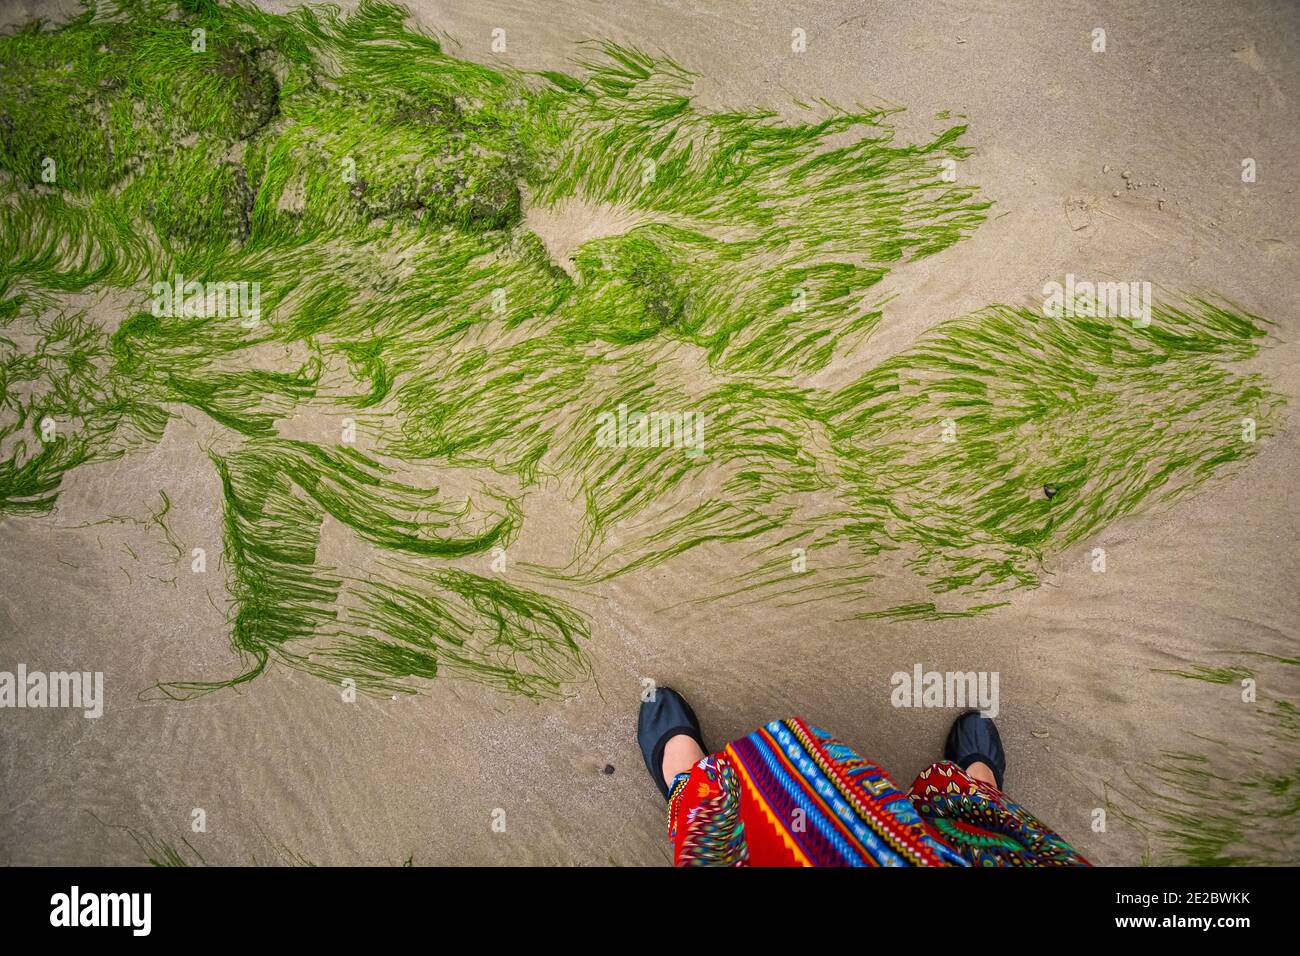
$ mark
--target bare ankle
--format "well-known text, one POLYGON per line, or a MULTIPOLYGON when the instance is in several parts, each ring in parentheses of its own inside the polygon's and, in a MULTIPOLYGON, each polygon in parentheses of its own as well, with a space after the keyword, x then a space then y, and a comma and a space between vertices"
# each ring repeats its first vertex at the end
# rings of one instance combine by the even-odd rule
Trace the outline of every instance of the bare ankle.
POLYGON ((687 734, 680 734, 671 738, 665 746, 661 771, 666 783, 670 786, 677 775, 690 770, 705 755, 695 740, 687 734))
POLYGON ((991 768, 981 761, 976 761, 966 768, 966 773, 973 778, 981 782, 997 787, 996 777, 991 768))

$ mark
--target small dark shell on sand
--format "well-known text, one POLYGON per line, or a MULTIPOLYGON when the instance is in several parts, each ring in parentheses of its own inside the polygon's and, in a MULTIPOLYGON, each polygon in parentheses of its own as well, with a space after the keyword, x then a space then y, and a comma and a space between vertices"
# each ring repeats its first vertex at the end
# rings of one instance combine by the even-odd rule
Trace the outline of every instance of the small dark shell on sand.
POLYGON ((606 775, 612 775, 615 771, 615 767, 611 764, 606 764, 604 767, 602 772, 606 775))
POLYGON ((1048 484, 1043 486, 1043 492, 1046 498, 1050 500, 1058 493, 1058 488, 1054 485, 1048 484))

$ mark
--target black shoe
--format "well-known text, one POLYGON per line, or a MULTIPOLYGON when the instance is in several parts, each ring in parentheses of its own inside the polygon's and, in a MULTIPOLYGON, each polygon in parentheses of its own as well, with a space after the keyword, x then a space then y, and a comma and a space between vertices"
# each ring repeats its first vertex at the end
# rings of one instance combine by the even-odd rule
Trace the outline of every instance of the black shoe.
POLYGON ((984 717, 977 711, 970 711, 960 716, 953 724, 948 735, 944 751, 944 758, 956 763, 964 770, 977 761, 982 762, 992 769, 999 791, 1003 788, 1006 759, 998 731, 992 719, 984 717))
POLYGON ((692 709, 681 695, 669 688, 659 686, 656 690, 654 698, 641 704, 638 722, 638 742, 650 775, 665 799, 669 797, 670 789, 664 779, 663 762, 665 747, 669 740, 678 735, 685 734, 695 740, 705 755, 709 752, 703 741, 698 721, 692 709))

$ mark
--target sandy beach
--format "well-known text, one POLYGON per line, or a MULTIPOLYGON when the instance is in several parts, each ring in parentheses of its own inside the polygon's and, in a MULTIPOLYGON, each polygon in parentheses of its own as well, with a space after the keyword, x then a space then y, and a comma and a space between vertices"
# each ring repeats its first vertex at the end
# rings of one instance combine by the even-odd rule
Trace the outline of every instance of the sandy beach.
MULTIPOLYGON (((563 592, 589 622, 591 678, 560 700, 527 700, 459 679, 426 680, 419 694, 345 701, 332 683, 273 662, 258 680, 186 701, 159 699, 153 685, 177 679, 220 680, 239 672, 227 621, 220 481, 205 450, 219 428, 195 409, 178 410, 158 444, 68 473, 53 515, 0 517, 0 669, 103 671, 107 697, 102 718, 57 709, 0 710, 0 864, 142 865, 164 843, 190 862, 291 865, 669 865, 662 800, 650 785, 633 735, 643 678, 679 689, 693 701, 709 742, 720 744, 771 718, 796 714, 835 733, 904 781, 938 757, 953 711, 891 706, 890 674, 914 670, 997 672, 1008 791, 1099 865, 1196 863, 1205 838, 1234 863, 1300 863, 1294 788, 1300 784, 1300 673, 1295 664, 1300 625, 1300 441, 1292 421, 1300 394, 1300 8, 1287 0, 1039 3, 1034 0, 686 4, 678 0, 447 3, 407 0, 415 23, 443 34, 455 56, 525 70, 571 70, 579 41, 597 37, 667 55, 697 74, 696 103, 709 108, 762 107, 793 116, 795 101, 904 107, 893 120, 904 140, 942 110, 964 118, 971 154, 959 174, 994 205, 969 239, 890 274, 883 319, 864 346, 801 383, 838 388, 943 322, 995 303, 1036 305, 1046 284, 1067 274, 1152 282, 1159 296, 1216 295, 1272 323, 1268 345, 1248 366, 1287 400, 1280 429, 1237 469, 1166 506, 1144 508, 1046 561, 1041 587, 1014 591, 1005 607, 953 620, 849 620, 826 609, 701 599, 735 552, 710 543, 645 570, 563 592), (177 573, 176 556, 151 520, 162 488, 168 494, 170 531, 185 545, 208 548, 207 574, 177 573), (806 31, 807 51, 791 52, 793 29, 806 31), (505 53, 490 50, 496 28, 509 37, 505 53), (1255 160, 1256 182, 1241 181, 1244 158, 1255 160), (1105 29, 1106 51, 1092 52, 1094 29, 1105 29), (1243 701, 1243 678, 1254 682, 1258 699, 1243 701)), ((530 499, 512 561, 553 562, 575 534, 574 504, 542 492, 530 499)), ((553 254, 626 229, 633 219, 531 211, 528 222, 553 254)), ((6 0, 0 25, 67 14, 70 5, 6 0)), ((96 321, 112 329, 132 302, 115 293, 82 297, 96 321)), ((307 417, 293 425, 300 438, 334 427, 307 417)))

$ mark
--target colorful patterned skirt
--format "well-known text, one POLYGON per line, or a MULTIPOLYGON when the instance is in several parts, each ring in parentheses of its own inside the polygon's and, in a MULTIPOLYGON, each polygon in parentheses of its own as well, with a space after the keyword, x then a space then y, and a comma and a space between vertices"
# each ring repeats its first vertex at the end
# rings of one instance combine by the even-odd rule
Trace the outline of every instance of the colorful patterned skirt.
POLYGON ((886 772, 825 732, 798 719, 771 722, 708 757, 674 780, 669 801, 669 832, 677 865, 930 866, 1021 866, 1090 865, 1069 844, 993 786, 973 779, 952 762, 937 763, 920 773, 908 794, 897 788, 886 772))

